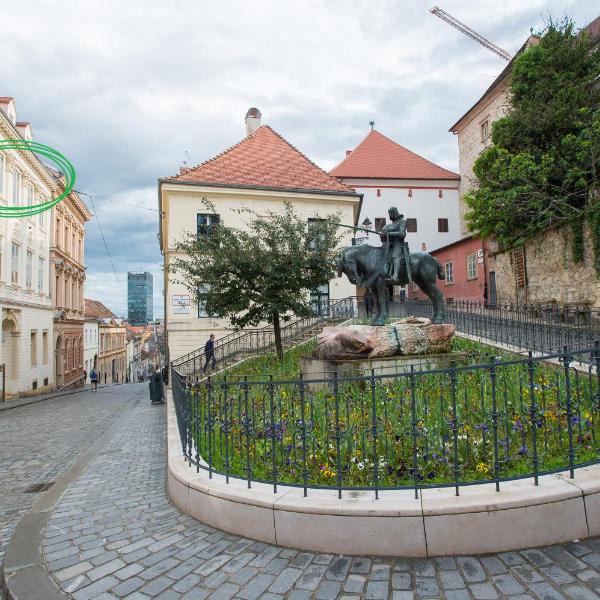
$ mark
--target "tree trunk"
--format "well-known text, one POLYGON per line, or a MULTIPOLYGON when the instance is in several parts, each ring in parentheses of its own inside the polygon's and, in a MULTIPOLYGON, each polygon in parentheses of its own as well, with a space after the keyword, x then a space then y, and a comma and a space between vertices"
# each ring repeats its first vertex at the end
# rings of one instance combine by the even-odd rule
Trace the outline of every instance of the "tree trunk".
POLYGON ((277 354, 280 361, 284 360, 283 359, 283 350, 281 337, 280 322, 279 313, 275 311, 272 313, 275 342, 277 354))

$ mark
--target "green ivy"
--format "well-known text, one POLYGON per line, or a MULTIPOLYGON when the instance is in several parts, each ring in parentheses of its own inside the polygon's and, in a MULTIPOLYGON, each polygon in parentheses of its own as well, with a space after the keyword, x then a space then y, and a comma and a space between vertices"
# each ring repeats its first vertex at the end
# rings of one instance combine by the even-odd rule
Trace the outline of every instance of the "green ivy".
POLYGON ((589 212, 587 220, 591 231, 592 244, 594 257, 594 266, 598 277, 600 278, 600 201, 594 204, 589 212))

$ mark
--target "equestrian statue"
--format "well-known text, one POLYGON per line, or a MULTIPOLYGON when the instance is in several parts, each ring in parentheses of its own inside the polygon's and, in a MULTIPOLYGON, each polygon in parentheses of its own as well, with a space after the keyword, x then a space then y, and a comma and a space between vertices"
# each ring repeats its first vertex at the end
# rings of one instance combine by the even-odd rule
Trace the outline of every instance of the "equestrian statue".
POLYGON ((406 285, 414 281, 433 303, 433 324, 446 323, 445 304, 443 295, 436 284, 437 279, 444 280, 444 272, 438 260, 426 252, 409 252, 408 245, 405 241, 407 221, 395 206, 387 210, 391 222, 377 232, 358 227, 351 228, 379 235, 383 246, 359 245, 344 248, 341 253, 335 260, 339 278, 345 273, 352 284, 369 289, 373 297, 373 318, 372 325, 384 325, 389 315, 389 295, 387 289, 388 285, 406 285))

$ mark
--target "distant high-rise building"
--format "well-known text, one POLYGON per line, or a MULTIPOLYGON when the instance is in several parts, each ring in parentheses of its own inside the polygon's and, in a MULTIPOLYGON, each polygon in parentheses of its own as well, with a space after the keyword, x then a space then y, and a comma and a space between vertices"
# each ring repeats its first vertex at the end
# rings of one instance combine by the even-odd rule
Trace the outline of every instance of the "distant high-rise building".
POLYGON ((131 325, 144 325, 153 320, 153 277, 149 272, 139 273, 128 272, 128 320, 131 325))

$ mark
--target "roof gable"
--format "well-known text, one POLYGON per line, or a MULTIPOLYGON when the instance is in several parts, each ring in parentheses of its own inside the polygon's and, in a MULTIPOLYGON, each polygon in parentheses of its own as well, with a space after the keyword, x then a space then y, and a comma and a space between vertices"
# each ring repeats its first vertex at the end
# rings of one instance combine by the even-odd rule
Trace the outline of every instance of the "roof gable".
POLYGON ((235 145, 213 158, 176 176, 165 178, 161 181, 191 182, 211 185, 258 188, 280 190, 353 194, 354 190, 336 179, 311 161, 270 127, 264 125, 235 145))
POLYGON ((340 178, 398 179, 445 179, 456 180, 460 178, 458 174, 443 168, 398 144, 377 131, 373 129, 353 151, 349 153, 343 161, 330 171, 331 175, 340 178))

